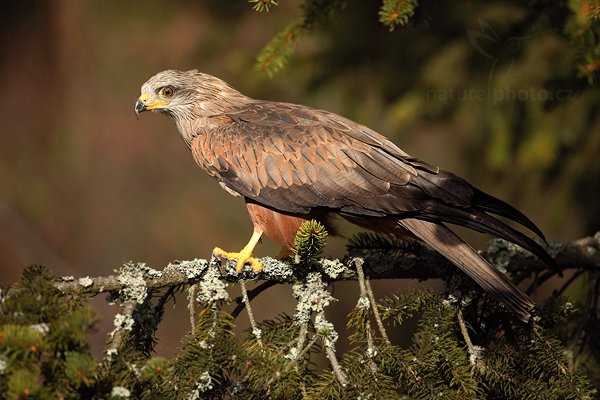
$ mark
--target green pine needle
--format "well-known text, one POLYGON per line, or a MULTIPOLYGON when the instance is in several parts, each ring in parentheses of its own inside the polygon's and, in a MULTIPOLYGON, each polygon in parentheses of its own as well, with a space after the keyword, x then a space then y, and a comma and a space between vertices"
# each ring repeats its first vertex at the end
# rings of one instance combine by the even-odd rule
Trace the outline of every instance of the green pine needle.
POLYGON ((278 5, 278 1, 276 0, 248 0, 249 3, 253 3, 253 10, 258 11, 256 12, 270 11, 270 8, 278 5))
POLYGON ((379 19, 382 24, 388 27, 391 32, 399 25, 406 25, 410 19, 414 15, 414 11, 418 4, 418 0, 384 0, 379 12, 379 19))
POLYGON ((271 77, 282 69, 286 64, 293 52, 296 43, 303 33, 304 29, 301 22, 293 22, 276 35, 261 51, 257 58, 256 69, 265 72, 271 77))
POLYGON ((315 220, 310 220, 302 223, 296 235, 294 245, 291 250, 292 252, 292 258, 299 263, 299 262, 313 258, 319 254, 326 243, 327 237, 327 232, 322 224, 315 220))

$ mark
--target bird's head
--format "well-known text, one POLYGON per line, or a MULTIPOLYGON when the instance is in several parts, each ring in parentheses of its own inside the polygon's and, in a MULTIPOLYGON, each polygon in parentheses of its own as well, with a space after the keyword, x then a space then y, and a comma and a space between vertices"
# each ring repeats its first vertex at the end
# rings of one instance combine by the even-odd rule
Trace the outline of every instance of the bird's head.
POLYGON ((166 113, 176 120, 184 118, 200 118, 222 113, 224 107, 232 103, 231 99, 240 99, 245 97, 223 81, 210 75, 201 73, 196 70, 184 71, 168 70, 157 73, 141 86, 141 94, 135 104, 134 111, 138 114, 145 111, 153 111, 166 113))

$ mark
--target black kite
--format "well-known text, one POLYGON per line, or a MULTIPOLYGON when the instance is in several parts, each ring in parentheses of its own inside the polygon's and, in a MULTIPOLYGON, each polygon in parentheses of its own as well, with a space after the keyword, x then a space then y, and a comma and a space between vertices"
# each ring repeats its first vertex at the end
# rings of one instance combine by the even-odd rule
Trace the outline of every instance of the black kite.
POLYGON ((494 214, 515 221, 544 239, 543 234, 525 215, 506 203, 479 190, 458 176, 410 156, 383 136, 364 126, 330 112, 293 104, 254 100, 240 93, 221 80, 194 70, 185 72, 170 70, 158 73, 142 86, 141 95, 135 105, 136 114, 148 110, 166 113, 172 118, 198 165, 221 184, 230 193, 244 198, 254 227, 254 233, 248 244, 240 252, 232 253, 215 248, 215 255, 237 261, 237 271, 249 263, 256 272, 263 267, 251 254, 263 233, 283 246, 283 253, 289 251, 301 222, 317 218, 332 234, 331 216, 338 215, 362 227, 394 235, 402 234, 418 238, 445 256, 490 293, 509 307, 523 320, 528 320, 533 302, 474 250, 446 227, 446 223, 455 224, 500 237, 523 247, 554 267, 555 263, 542 247, 530 238, 490 215, 494 214))

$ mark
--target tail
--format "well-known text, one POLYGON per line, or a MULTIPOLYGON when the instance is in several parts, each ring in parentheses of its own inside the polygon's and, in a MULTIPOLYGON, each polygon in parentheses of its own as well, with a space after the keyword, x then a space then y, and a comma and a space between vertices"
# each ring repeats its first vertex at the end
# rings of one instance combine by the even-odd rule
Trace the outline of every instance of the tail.
POLYGON ((543 233, 528 217, 507 203, 484 192, 478 189, 474 188, 474 193, 472 201, 473 207, 483 211, 492 213, 514 221, 529 229, 537 235, 546 243, 548 243, 543 233))
POLYGON ((445 225, 411 218, 398 220, 399 225, 413 233, 417 237, 447 258, 481 286, 485 290, 508 307, 524 322, 528 322, 530 316, 530 310, 534 307, 534 303, 506 277, 492 266, 471 247, 463 241, 449 229, 445 225))
POLYGON ((552 257, 547 253, 545 249, 528 236, 519 231, 514 229, 497 219, 475 207, 468 209, 463 209, 440 204, 436 204, 426 211, 420 213, 416 217, 423 220, 435 223, 450 223, 466 227, 483 233, 487 233, 516 244, 532 253, 538 257, 554 270, 556 274, 562 277, 562 271, 560 267, 552 257))

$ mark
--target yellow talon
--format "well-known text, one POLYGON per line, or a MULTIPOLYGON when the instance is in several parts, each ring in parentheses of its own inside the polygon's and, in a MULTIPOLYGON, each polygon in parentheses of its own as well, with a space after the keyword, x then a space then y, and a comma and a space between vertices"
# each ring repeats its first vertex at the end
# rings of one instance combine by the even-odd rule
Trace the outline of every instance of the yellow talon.
POLYGON ((214 253, 219 257, 234 261, 236 261, 236 273, 238 273, 243 269, 244 265, 249 264, 252 268, 255 274, 259 272, 263 269, 262 263, 255 258, 248 252, 240 251, 242 252, 226 252, 219 248, 215 248, 214 253))
POLYGON ((217 257, 227 259, 227 260, 236 261, 236 272, 239 273, 243 269, 244 265, 249 264, 252 268, 255 274, 259 272, 263 269, 262 263, 252 256, 250 251, 244 249, 239 252, 227 252, 217 246, 213 251, 213 254, 217 257))
POLYGON ((262 234, 262 232, 255 230, 248 244, 239 252, 227 252, 218 247, 214 248, 213 253, 216 257, 228 259, 229 260, 236 261, 236 272, 239 273, 243 268, 245 264, 250 264, 255 274, 259 272, 263 269, 263 264, 252 256, 252 253, 262 234))

